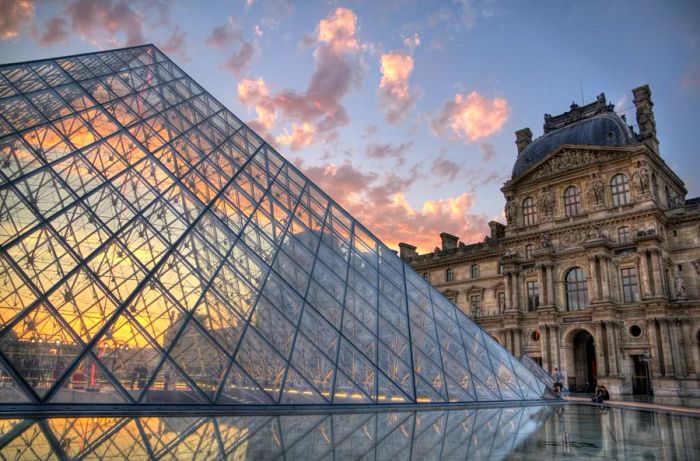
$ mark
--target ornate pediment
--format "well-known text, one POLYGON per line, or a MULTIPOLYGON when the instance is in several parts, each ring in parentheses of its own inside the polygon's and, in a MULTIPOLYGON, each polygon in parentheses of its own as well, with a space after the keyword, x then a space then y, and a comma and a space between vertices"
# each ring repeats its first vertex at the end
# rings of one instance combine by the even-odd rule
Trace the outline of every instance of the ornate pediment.
POLYGON ((583 148, 568 148, 564 147, 544 160, 523 177, 532 180, 536 180, 555 175, 584 166, 596 163, 609 161, 615 159, 621 153, 612 151, 583 148))

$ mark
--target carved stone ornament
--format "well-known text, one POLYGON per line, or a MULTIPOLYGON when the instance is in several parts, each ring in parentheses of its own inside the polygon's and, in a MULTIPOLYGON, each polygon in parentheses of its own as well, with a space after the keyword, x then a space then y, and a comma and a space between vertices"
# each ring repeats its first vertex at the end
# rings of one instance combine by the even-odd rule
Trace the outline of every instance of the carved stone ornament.
POLYGON ((551 238, 548 232, 543 232, 541 235, 540 243, 540 247, 544 249, 550 249, 554 248, 552 243, 551 238))
POLYGON ((611 160, 615 157, 613 153, 609 152, 600 152, 587 149, 567 149, 556 155, 545 162, 533 173, 533 179, 537 179, 593 163, 600 161, 602 162, 611 160))
POLYGON ((505 207, 505 212, 506 216, 507 224, 515 224, 517 220, 518 207, 513 198, 509 197, 507 200, 505 207))
POLYGON ((637 168, 633 175, 634 180, 633 182, 637 193, 641 195, 648 193, 650 190, 650 172, 649 168, 647 164, 643 159, 637 163, 637 168))
POLYGON ((542 212, 545 216, 550 216, 553 214, 555 205, 554 200, 554 196, 551 190, 546 187, 543 187, 538 197, 538 201, 540 208, 542 212))
POLYGON ((601 177, 598 173, 593 173, 591 177, 591 184, 589 193, 589 197, 593 203, 599 204, 603 203, 604 200, 605 184, 601 177))
POLYGON ((680 275, 677 275, 675 281, 675 293, 677 298, 685 298, 686 296, 686 292, 684 282, 680 275))
POLYGON ((685 198, 677 193, 676 191, 671 191, 670 196, 668 200, 668 206, 673 209, 683 207, 685 204, 685 198))

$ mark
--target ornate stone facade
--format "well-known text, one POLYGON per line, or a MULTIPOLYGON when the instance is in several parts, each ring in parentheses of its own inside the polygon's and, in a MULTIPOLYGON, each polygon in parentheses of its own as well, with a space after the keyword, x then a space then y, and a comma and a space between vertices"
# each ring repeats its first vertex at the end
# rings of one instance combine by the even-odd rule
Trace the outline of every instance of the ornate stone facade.
POLYGON ((649 87, 633 89, 640 134, 634 133, 623 118, 614 114, 602 95, 592 104, 555 117, 545 116, 545 134, 532 142, 529 130, 517 133, 518 157, 512 178, 503 185, 507 225, 491 222, 491 235, 482 243, 450 245, 429 254, 417 255, 410 245, 402 245, 402 257, 517 356, 526 352, 547 370, 561 369, 570 389, 584 391, 602 383, 614 394, 647 394, 681 396, 700 396, 700 198, 686 199, 685 185, 660 156, 649 87))

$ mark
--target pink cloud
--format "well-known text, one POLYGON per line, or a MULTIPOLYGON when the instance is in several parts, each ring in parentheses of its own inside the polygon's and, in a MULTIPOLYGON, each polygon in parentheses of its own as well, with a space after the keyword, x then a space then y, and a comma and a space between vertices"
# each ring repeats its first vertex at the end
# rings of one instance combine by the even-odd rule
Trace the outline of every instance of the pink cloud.
POLYGON ((274 123, 277 117, 274 107, 271 106, 271 102, 268 97, 269 91, 266 83, 261 77, 256 80, 250 79, 244 79, 239 82, 237 88, 238 99, 244 104, 255 108, 257 118, 251 126, 254 130, 260 128, 262 132, 270 129, 274 123))
POLYGON ((17 38, 22 29, 31 22, 34 16, 35 6, 33 2, 28 0, 0 0, 0 11, 3 11, 0 15, 0 40, 8 40, 17 38))
POLYGON ((314 136, 314 128, 310 123, 305 122, 300 125, 292 123, 292 130, 290 131, 286 130, 280 135, 275 138, 278 143, 282 145, 289 145, 293 151, 309 145, 313 142, 314 136))
POLYGON ((64 41, 68 38, 67 23, 64 18, 57 16, 50 19, 42 29, 34 28, 32 34, 40 45, 48 47, 64 41))
POLYGON ((255 48, 253 44, 249 42, 243 42, 238 51, 234 53, 227 59, 223 65, 224 68, 233 72, 236 76, 240 76, 243 72, 250 64, 255 53, 255 48))
POLYGON ((390 123, 396 123, 404 118, 417 98, 416 92, 409 88, 408 80, 413 70, 414 64, 413 58, 407 54, 395 52, 382 54, 380 59, 381 65, 380 70, 382 75, 378 92, 386 120, 390 123))
POLYGON ((408 202, 406 193, 419 177, 415 172, 406 178, 391 174, 382 176, 375 173, 365 173, 355 168, 350 161, 338 166, 330 164, 305 168, 305 173, 317 184, 335 199, 387 245, 396 248, 399 242, 407 242, 416 245, 420 252, 431 251, 439 242, 439 232, 448 232, 459 236, 465 241, 481 241, 488 230, 488 218, 484 215, 476 215, 467 213, 473 207, 474 199, 472 193, 464 193, 458 196, 424 201, 421 206, 415 207, 408 202))
POLYGON ((206 43, 211 46, 217 48, 222 48, 226 46, 234 44, 243 39, 243 33, 241 27, 235 17, 232 16, 228 18, 227 22, 214 28, 206 40, 206 43))
POLYGON ((143 31, 143 19, 141 15, 133 10, 128 4, 122 1, 102 0, 77 0, 66 7, 66 11, 71 20, 72 30, 83 40, 101 47, 107 46, 138 45, 146 42, 143 31))
POLYGON ((494 160, 496 156, 496 152, 494 147, 492 144, 488 143, 483 143, 479 146, 481 151, 482 159, 485 161, 490 161, 494 160))
POLYGON ((190 58, 187 45, 188 44, 187 33, 180 28, 180 26, 176 26, 170 36, 162 43, 160 45, 161 50, 167 54, 176 55, 180 57, 184 62, 189 62, 190 58))
POLYGON ((437 176, 448 182, 453 182, 459 175, 461 171, 461 167, 455 162, 451 160, 443 158, 438 158, 433 161, 432 166, 432 172, 437 176))
POLYGON ((381 159, 386 159, 393 158, 397 159, 397 163, 402 166, 405 162, 405 154, 413 147, 413 142, 407 142, 396 145, 389 143, 381 144, 375 143, 368 144, 366 148, 366 156, 370 158, 381 159))
POLYGON ((307 123, 313 130, 306 129, 306 133, 314 132, 314 140, 321 134, 323 140, 332 140, 336 135, 335 129, 348 123, 350 119, 340 101, 362 79, 361 66, 357 57, 361 45, 356 37, 357 18, 351 10, 340 7, 327 17, 319 22, 316 33, 319 44, 314 54, 315 67, 306 90, 302 92, 291 89, 285 89, 273 95, 263 96, 254 103, 258 112, 258 106, 263 106, 274 114, 274 119, 283 118, 300 127, 307 123))
POLYGON ((456 94, 453 99, 445 102, 437 115, 432 122, 433 129, 440 134, 445 134, 449 129, 454 136, 472 142, 489 136, 501 128, 510 115, 510 108, 506 99, 499 97, 490 99, 473 90, 470 94, 456 94))

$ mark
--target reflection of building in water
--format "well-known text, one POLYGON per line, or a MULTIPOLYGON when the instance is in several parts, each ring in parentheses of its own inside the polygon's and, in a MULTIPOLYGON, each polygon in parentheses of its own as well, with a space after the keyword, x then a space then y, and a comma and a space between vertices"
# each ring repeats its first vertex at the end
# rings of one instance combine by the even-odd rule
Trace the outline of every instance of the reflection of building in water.
POLYGON ((568 379, 567 386, 576 391, 592 391, 597 383, 605 385, 613 394, 700 395, 700 198, 687 199, 683 180, 664 162, 659 149, 649 86, 633 89, 638 128, 635 133, 601 94, 596 101, 581 108, 574 103, 569 111, 557 116, 545 115, 544 135, 534 140, 529 128, 516 131, 517 156, 511 178, 504 185, 506 225, 491 221, 491 234, 482 243, 464 244, 448 233, 441 234, 442 247, 429 254, 417 255, 412 245, 400 244, 402 257, 516 356, 526 352, 550 372, 559 367, 568 379))
POLYGON ((26 459, 30 454, 43 460, 56 456, 61 459, 202 459, 206 460, 235 459, 304 459, 423 459, 430 458, 451 459, 505 459, 546 420, 551 411, 540 407, 391 413, 387 412, 322 415, 182 417, 104 418, 50 418, 44 424, 31 420, 0 421, 0 455, 10 454, 16 459, 26 459))

